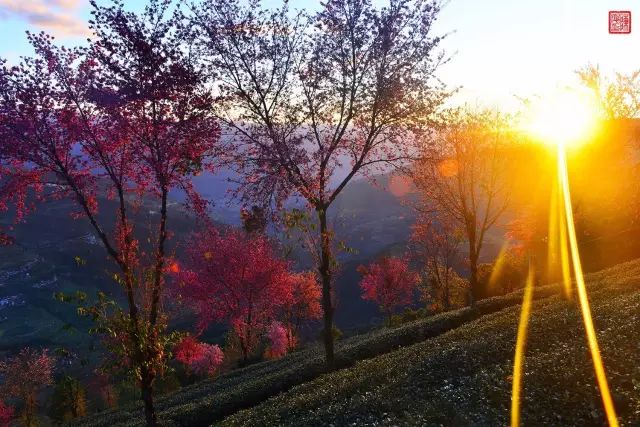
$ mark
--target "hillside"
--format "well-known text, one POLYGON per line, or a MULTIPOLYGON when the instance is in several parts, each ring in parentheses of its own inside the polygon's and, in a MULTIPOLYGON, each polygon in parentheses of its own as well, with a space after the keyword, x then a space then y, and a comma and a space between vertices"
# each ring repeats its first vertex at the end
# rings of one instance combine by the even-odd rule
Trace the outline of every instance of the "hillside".
MULTIPOLYGON (((0 248, 0 351, 14 349, 24 346, 64 346, 80 353, 88 352, 94 340, 86 333, 90 324, 76 314, 75 306, 58 302, 53 299, 54 292, 73 293, 80 289, 93 299, 99 290, 118 297, 122 294, 108 272, 113 270, 112 264, 89 222, 84 219, 75 220, 70 217, 75 208, 71 201, 63 200, 43 204, 28 218, 28 222, 16 225, 12 235, 17 239, 14 245, 0 248), (84 261, 79 264, 76 260, 76 256, 84 261)), ((185 235, 193 228, 193 220, 179 211, 179 206, 174 204, 170 207, 173 230, 178 234, 185 235)), ((138 232, 157 223, 157 213, 143 205, 134 219, 138 232)), ((104 213, 112 213, 112 201, 99 199, 104 213)), ((0 225, 7 227, 13 224, 10 215, 2 214, 0 218, 0 225)))
MULTIPOLYGON (((436 338, 359 363, 355 367, 323 376, 312 382, 299 386, 252 409, 240 412, 222 421, 224 425, 508 425, 509 415, 512 360, 520 306, 515 306, 472 322, 436 338)), ((603 414, 577 305, 557 295, 535 302, 530 326, 524 378, 523 425, 606 425, 603 414)), ((625 425, 636 425, 640 420, 640 399, 638 392, 640 381, 640 351, 637 338, 640 333, 640 261, 634 261, 588 276, 590 296, 604 360, 619 416, 625 425)))
MULTIPOLYGON (((70 294, 80 289, 93 298, 99 290, 116 296, 122 295, 108 273, 114 268, 88 222, 83 219, 73 220, 68 213, 75 209, 71 201, 63 200, 41 205, 26 223, 18 224, 13 232, 17 243, 13 246, 0 248, 0 351, 16 349, 27 345, 72 348, 77 352, 86 352, 93 344, 86 331, 90 325, 76 315, 74 306, 53 301, 52 293, 62 291, 70 294), (81 267, 74 260, 79 256, 87 262, 81 267)), ((344 265, 337 286, 339 306, 336 322, 342 330, 369 325, 379 315, 376 306, 361 299, 358 283, 360 276, 356 271, 358 265, 369 261, 372 257, 393 247, 403 249, 408 238, 412 221, 411 210, 383 188, 374 186, 366 180, 356 180, 338 199, 332 213, 332 221, 347 244, 357 251, 343 257, 344 265)), ((198 183, 204 194, 216 203, 213 213, 215 220, 228 224, 238 224, 240 207, 226 204, 224 197, 224 176, 214 179, 210 176, 198 183)), ((180 244, 194 227, 193 220, 179 212, 179 205, 173 204, 170 215, 171 226, 177 237, 171 243, 180 244)), ((137 226, 143 229, 157 220, 156 212, 143 208, 135 219, 137 226)), ((11 215, 1 213, 0 225, 7 227, 12 225, 11 215)), ((109 201, 100 199, 104 212, 112 212, 109 201)), ((220 332, 219 327, 211 333, 213 339, 219 338, 220 332)), ((310 264, 302 262, 300 267, 313 268, 310 264)), ((304 255, 298 252, 296 258, 303 261, 304 255)), ((180 201, 180 194, 174 194, 174 200, 180 201)), ((386 177, 381 177, 381 184, 386 184, 386 177)))
MULTIPOLYGON (((321 348, 315 347, 294 353, 280 360, 253 365, 183 389, 158 400, 159 415, 167 425, 196 426, 219 422, 226 425, 350 425, 444 424, 467 425, 494 425, 507 423, 510 398, 510 375, 521 293, 517 292, 506 296, 480 301, 475 309, 468 308, 438 315, 394 328, 385 328, 340 341, 337 353, 338 365, 344 369, 325 375, 321 348)), ((533 425, 561 423, 579 425, 601 424, 603 420, 577 307, 558 295, 560 288, 555 284, 536 289, 527 356, 523 413, 524 421, 533 425)), ((639 420, 640 400, 634 387, 640 380, 640 355, 636 338, 640 330, 637 316, 640 302, 640 259, 587 276, 587 281, 604 357, 620 415, 629 422, 639 420)), ((82 425, 101 426, 143 425, 139 406, 108 412, 82 420, 82 425)))

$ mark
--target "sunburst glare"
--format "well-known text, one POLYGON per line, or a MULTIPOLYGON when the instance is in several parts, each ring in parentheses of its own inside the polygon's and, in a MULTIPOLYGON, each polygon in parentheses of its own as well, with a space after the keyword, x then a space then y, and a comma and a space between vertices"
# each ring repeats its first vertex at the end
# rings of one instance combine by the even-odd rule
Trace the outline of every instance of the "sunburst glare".
MULTIPOLYGON (((607 419, 610 426, 619 426, 597 340, 586 289, 577 240, 571 200, 566 151, 569 146, 574 147, 586 141, 594 132, 597 122, 597 110, 587 97, 574 92, 567 91, 551 98, 547 105, 538 104, 524 125, 524 130, 546 144, 551 144, 557 148, 557 179, 552 190, 550 203, 548 247, 550 264, 557 264, 558 256, 561 266, 565 295, 571 296, 571 266, 573 269, 579 302, 596 378, 601 395, 607 419)), ((520 424, 520 410, 522 379, 527 330, 531 309, 533 278, 534 273, 531 265, 525 288, 519 323, 514 361, 512 390, 511 425, 515 427, 520 424)))

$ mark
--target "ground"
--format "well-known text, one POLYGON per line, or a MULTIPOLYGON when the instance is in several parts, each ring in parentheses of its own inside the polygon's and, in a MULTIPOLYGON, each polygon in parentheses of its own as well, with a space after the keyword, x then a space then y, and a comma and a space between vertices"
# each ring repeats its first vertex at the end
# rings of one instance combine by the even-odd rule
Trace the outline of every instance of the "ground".
MULTIPOLYGON (((313 348, 298 352, 278 361, 258 364, 182 390, 159 400, 160 417, 165 425, 288 425, 295 426, 318 425, 507 425, 509 418, 512 364, 521 292, 483 301, 474 309, 463 309, 393 328, 385 328, 345 340, 339 347, 339 365, 345 368, 329 374, 323 371, 321 349, 313 348)), ((605 421, 582 326, 579 305, 561 295, 559 285, 537 288, 527 345, 522 410, 523 425, 603 425, 605 421)), ((588 288, 604 361, 622 425, 636 425, 640 419, 640 353, 638 337, 640 333, 640 261, 633 261, 587 276, 588 288)), ((139 407, 88 418, 85 425, 130 425, 142 423, 139 407)))

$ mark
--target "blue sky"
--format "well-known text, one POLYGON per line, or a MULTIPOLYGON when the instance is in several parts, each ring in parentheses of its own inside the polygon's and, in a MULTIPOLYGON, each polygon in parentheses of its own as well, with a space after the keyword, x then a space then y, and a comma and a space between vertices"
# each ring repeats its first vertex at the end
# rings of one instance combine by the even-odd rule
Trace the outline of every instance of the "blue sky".
MULTIPOLYGON (((607 74, 616 71, 627 72, 640 68, 640 60, 636 59, 640 42, 640 11, 637 1, 627 0, 449 0, 435 29, 440 33, 451 33, 444 46, 447 52, 453 56, 451 62, 442 69, 440 75, 443 81, 452 86, 463 86, 458 100, 510 107, 516 102, 514 95, 527 96, 546 93, 559 85, 575 83, 574 70, 589 63, 598 64, 607 74), (630 35, 609 35, 607 24, 609 10, 631 10, 637 24, 630 35)), ((23 32, 28 29, 34 31, 45 30, 55 34, 62 43, 81 43, 89 14, 88 0, 0 0, 0 56, 14 63, 19 56, 31 52, 23 32)), ((317 0, 291 0, 292 7, 317 8, 317 0)), ((127 0, 125 4, 132 9, 138 9, 145 3, 140 0, 127 0)), ((375 0, 381 5, 386 0, 375 0)))

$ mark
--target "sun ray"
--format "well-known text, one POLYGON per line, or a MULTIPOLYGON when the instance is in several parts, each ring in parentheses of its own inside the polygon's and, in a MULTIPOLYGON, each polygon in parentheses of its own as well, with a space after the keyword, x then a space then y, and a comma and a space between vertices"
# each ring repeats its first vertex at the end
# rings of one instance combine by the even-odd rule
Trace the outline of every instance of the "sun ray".
POLYGON ((558 225, 559 239, 560 261, 562 276, 563 287, 566 297, 572 297, 573 291, 571 273, 571 262, 569 252, 569 248, 567 236, 567 230, 565 209, 563 209, 564 203, 562 200, 562 194, 559 190, 557 194, 558 199, 560 199, 558 206, 558 225))
POLYGON ((529 269, 525 285, 522 305, 519 322, 516 342, 512 380, 511 420, 511 427, 518 427, 520 424, 520 405, 521 397, 522 377, 524 366, 524 361, 526 346, 526 340, 532 301, 533 297, 534 270, 530 257, 529 265, 529 269))
MULTIPOLYGON (((572 289, 571 272, 572 266, 575 279, 578 296, 589 349, 608 424, 613 427, 619 426, 598 343, 588 299, 580 257, 572 208, 566 154, 567 147, 574 148, 585 142, 588 136, 595 130, 598 121, 596 111, 587 98, 581 97, 576 93, 565 92, 551 99, 547 105, 539 105, 525 124, 524 130, 539 138, 542 142, 555 145, 557 149, 557 179, 552 190, 549 218, 549 264, 553 264, 558 249, 560 253, 560 261, 565 294, 569 296, 572 289)), ((531 265, 521 311, 514 361, 511 414, 511 426, 518 426, 520 419, 520 398, 525 345, 531 305, 532 272, 531 265)))
POLYGON ((552 189, 549 224, 549 245, 548 249, 549 259, 549 271, 553 273, 557 272, 559 267, 561 272, 564 294, 569 299, 572 295, 571 266, 569 255, 564 204, 562 193, 559 189, 562 184, 558 170, 558 180, 554 184, 552 189), (558 254, 560 259, 558 260, 558 254))
POLYGON ((558 229, 560 224, 559 217, 559 211, 558 196, 557 183, 552 186, 551 192, 549 212, 547 242, 547 261, 548 277, 553 278, 558 270, 559 263, 558 261, 559 247, 559 234, 558 229))
POLYGON ((618 423, 616 414, 599 348, 587 295, 579 253, 572 209, 567 166, 565 148, 562 144, 558 144, 558 172, 560 176, 562 194, 564 202, 564 208, 572 262, 583 320, 597 380, 607 419, 610 426, 618 427, 618 423))
POLYGON ((507 251, 511 240, 507 239, 503 243, 499 252, 494 262, 493 268, 492 268, 488 283, 488 288, 493 289, 497 283, 500 276, 503 272, 506 260, 507 251))

